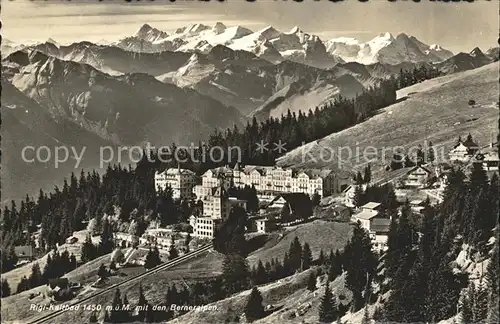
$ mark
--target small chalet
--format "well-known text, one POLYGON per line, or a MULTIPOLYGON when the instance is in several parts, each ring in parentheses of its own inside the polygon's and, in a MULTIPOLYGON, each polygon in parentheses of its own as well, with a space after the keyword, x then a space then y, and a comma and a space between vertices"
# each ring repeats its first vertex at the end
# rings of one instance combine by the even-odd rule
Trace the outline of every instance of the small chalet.
POLYGON ((432 171, 427 168, 423 166, 416 166, 409 171, 408 171, 406 175, 403 180, 404 185, 405 187, 422 188, 426 186, 428 182, 434 175, 432 171))
POLYGON ((255 219, 256 227, 256 231, 259 233, 268 233, 275 230, 277 227, 276 225, 276 221, 271 219, 265 218, 255 219))
POLYGON ((33 247, 28 245, 24 246, 16 246, 14 247, 14 251, 18 259, 18 261, 31 261, 33 260, 35 256, 35 252, 33 247))
POLYGON ((361 207, 361 211, 353 216, 353 220, 357 222, 358 221, 360 222, 362 227, 369 233, 373 246, 375 250, 383 250, 386 248, 387 238, 388 230, 389 232, 390 219, 380 214, 380 210, 381 204, 374 202, 369 202, 361 207))
POLYGON ((360 222, 362 227, 366 229, 369 233, 371 229, 371 220, 379 216, 379 209, 381 205, 380 203, 370 202, 360 207, 360 212, 352 216, 355 222, 359 221, 360 222))
POLYGON ((491 143, 489 147, 483 150, 479 153, 476 156, 476 160, 477 160, 483 164, 483 166, 484 170, 489 171, 497 171, 499 170, 500 162, 498 150, 498 148, 495 144, 491 143))
POLYGON ((471 134, 469 134, 464 142, 459 136, 457 142, 449 153, 449 160, 452 162, 466 162, 478 152, 479 147, 473 140, 471 134))
MULTIPOLYGON (((289 193, 285 194, 281 194, 277 196, 266 206, 264 210, 267 211, 275 210, 279 208, 282 211, 287 208, 289 216, 285 215, 287 219, 286 220, 282 219, 282 221, 288 221, 300 218, 306 218, 312 216, 312 203, 309 195, 302 193, 289 193)), ((283 213, 281 213, 281 217, 284 217, 283 213)))

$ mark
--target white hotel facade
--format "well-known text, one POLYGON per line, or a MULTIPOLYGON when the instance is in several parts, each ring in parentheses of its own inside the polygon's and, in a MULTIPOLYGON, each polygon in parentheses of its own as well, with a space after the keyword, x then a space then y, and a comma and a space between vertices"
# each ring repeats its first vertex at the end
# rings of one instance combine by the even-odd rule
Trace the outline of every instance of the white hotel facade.
POLYGON ((265 200, 272 199, 277 195, 283 193, 304 193, 312 196, 316 193, 323 197, 328 196, 336 192, 340 192, 346 188, 350 182, 349 175, 345 175, 328 170, 309 169, 301 170, 297 170, 275 166, 255 166, 251 165, 243 167, 236 164, 234 168, 224 167, 209 170, 202 175, 202 184, 194 187, 194 192, 197 197, 203 197, 212 187, 221 185, 227 188, 233 186, 241 188, 248 186, 254 186, 257 191, 259 198, 265 200))
POLYGON ((172 190, 172 195, 174 199, 190 199, 194 197, 193 192, 193 187, 197 184, 197 179, 196 174, 192 171, 187 169, 175 168, 169 168, 162 172, 157 172, 155 175, 155 186, 156 190, 164 190, 169 186, 172 190))

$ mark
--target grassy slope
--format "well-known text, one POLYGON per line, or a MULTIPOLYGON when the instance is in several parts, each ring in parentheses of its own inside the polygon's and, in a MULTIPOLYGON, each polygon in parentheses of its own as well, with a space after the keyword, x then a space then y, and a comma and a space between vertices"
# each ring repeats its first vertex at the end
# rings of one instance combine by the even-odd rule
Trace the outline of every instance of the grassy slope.
MULTIPOLYGON (((348 240, 350 233, 350 225, 342 223, 334 223, 318 220, 287 229, 282 237, 277 234, 270 235, 266 244, 261 248, 250 255, 249 260, 250 265, 255 264, 259 259, 266 261, 276 257, 281 260, 288 249, 293 239, 297 236, 302 243, 306 242, 310 244, 314 257, 318 256, 321 248, 326 252, 332 249, 342 248, 348 240)), ((184 280, 188 283, 194 280, 206 278, 219 274, 222 268, 223 256, 213 252, 178 266, 171 270, 150 276, 141 281, 147 298, 151 304, 159 304, 165 298, 165 288, 173 283, 180 285, 184 284, 184 280)), ((44 287, 3 299, 2 318, 7 322, 22 319, 23 322, 41 314, 29 310, 29 306, 32 302, 44 304, 47 300, 40 296, 33 300, 28 300, 29 292, 47 291, 44 287)), ((84 284, 89 284, 97 279, 96 273, 100 264, 109 262, 109 256, 104 256, 85 265, 66 275, 72 281, 78 281, 84 284)), ((74 322, 88 317, 91 313, 81 311, 69 312, 57 319, 63 322, 74 322)), ((133 306, 137 303, 139 282, 127 285, 121 290, 126 292, 128 298, 133 306)), ((104 295, 87 302, 87 304, 97 303, 104 306, 109 304, 112 298, 114 290, 104 295)), ((129 276, 142 269, 132 268, 122 270, 129 276)), ((296 288, 287 287, 285 295, 293 292, 296 288)), ((113 283, 120 278, 113 278, 113 283)))
MULTIPOLYGON (((164 299, 166 295, 166 287, 175 283, 179 287, 184 284, 196 280, 215 276, 221 272, 222 264, 222 257, 217 253, 209 252, 187 263, 181 264, 173 268, 142 279, 141 281, 136 281, 120 287, 122 294, 125 292, 131 305, 137 305, 138 298, 139 284, 142 284, 146 297, 151 304, 160 304, 164 299)), ((48 301, 40 296, 32 300, 28 300, 28 296, 30 292, 46 291, 46 285, 16 296, 8 297, 2 300, 2 323, 24 323, 45 313, 29 310, 30 303, 43 304, 48 301)), ((69 311, 58 317, 57 318, 57 323, 80 323, 87 322, 91 312, 81 309, 77 311, 69 311)), ((107 305, 110 305, 114 294, 114 289, 107 293, 87 301, 85 304, 100 304, 103 308, 107 305)), ((95 266, 90 269, 90 276, 79 273, 77 276, 82 277, 88 282, 97 280, 96 269, 103 260, 94 261, 95 266)), ((143 269, 137 267, 122 270, 128 275, 124 279, 134 274, 129 271, 134 272, 143 269)), ((95 289, 84 287, 85 292, 91 292, 95 289)), ((110 284, 116 283, 112 280, 110 284)), ((115 282, 119 278, 114 278, 115 282)))
POLYGON ((296 236, 303 245, 306 241, 310 246, 314 258, 318 257, 321 249, 327 254, 332 249, 334 250, 343 248, 350 236, 350 227, 347 223, 328 222, 320 220, 315 221, 291 228, 285 232, 282 236, 271 245, 267 245, 251 254, 248 258, 250 266, 256 264, 259 259, 263 262, 269 261, 273 258, 277 258, 281 261, 288 250, 292 241, 296 236))
MULTIPOLYGON (((28 278, 31 273, 32 266, 36 263, 38 263, 42 272, 47 261, 47 254, 46 254, 38 259, 32 262, 23 265, 6 273, 2 274, 2 279, 6 279, 9 284, 12 292, 15 292, 18 284, 22 277, 25 276, 28 278)), ((87 234, 87 230, 81 230, 83 231, 74 232, 73 236, 77 237, 78 241, 73 244, 63 244, 58 247, 58 250, 60 253, 67 250, 69 254, 73 253, 78 260, 80 260, 81 248, 87 234)), ((99 236, 93 236, 92 240, 94 244, 97 244, 100 240, 99 236)))
MULTIPOLYGON (((358 147, 361 154, 366 147, 372 146, 378 149, 377 153, 378 163, 372 161, 373 165, 381 164, 382 148, 392 148, 396 146, 412 147, 422 143, 426 140, 432 141, 435 146, 441 146, 446 153, 455 142, 458 135, 466 136, 470 132, 479 145, 488 145, 492 135, 497 133, 498 109, 497 105, 499 88, 498 83, 498 75, 499 63, 497 62, 480 68, 424 82, 399 91, 398 97, 402 99, 397 103, 383 109, 375 116, 362 123, 314 142, 305 145, 290 152, 278 160, 279 165, 288 165, 324 167, 336 168, 339 164, 337 159, 321 162, 302 157, 308 151, 318 161, 322 148, 324 156, 328 157, 327 152, 324 148, 330 148, 337 152, 339 147, 350 147, 352 154, 347 154, 347 148, 341 156, 344 162, 341 166, 350 167, 367 162, 354 150, 358 147), (469 99, 473 99, 477 102, 475 107, 470 107, 468 103, 469 99), (467 120, 478 118, 472 122, 467 120)), ((386 151, 386 156, 391 156, 390 151, 386 151)))
MULTIPOLYGON (((312 292, 306 289, 308 276, 311 270, 303 272, 269 284, 260 286, 259 289, 263 297, 263 305, 272 305, 278 309, 265 317, 254 323, 318 323, 318 311, 321 297, 324 293, 325 286, 324 277, 317 281, 317 289, 312 292), (299 309, 304 309, 305 311, 301 316, 293 317, 290 315, 294 313, 299 309), (307 305, 311 305, 307 309, 307 305)), ((223 323, 229 314, 232 317, 242 315, 250 290, 248 290, 209 305, 217 306, 217 311, 192 311, 172 321, 172 323, 180 324, 189 323, 223 323)), ((346 295, 345 301, 350 300, 350 292, 344 288, 344 277, 340 276, 329 285, 335 295, 346 295)), ((352 318, 352 316, 346 316, 346 318, 352 318)), ((359 323, 359 321, 353 322, 352 323, 359 323)))

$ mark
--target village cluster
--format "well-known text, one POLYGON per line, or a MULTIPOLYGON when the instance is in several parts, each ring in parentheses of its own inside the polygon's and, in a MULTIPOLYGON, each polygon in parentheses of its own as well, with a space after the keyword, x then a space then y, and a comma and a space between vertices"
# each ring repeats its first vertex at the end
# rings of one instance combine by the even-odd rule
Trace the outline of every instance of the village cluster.
MULTIPOLYGON (((356 185, 350 173, 325 169, 295 169, 277 166, 236 165, 232 167, 226 166, 208 170, 199 177, 191 170, 180 168, 169 168, 155 174, 155 187, 159 190, 170 188, 173 198, 201 202, 202 212, 189 218, 189 224, 192 228, 192 233, 171 228, 148 228, 141 237, 135 237, 131 234, 119 232, 115 233, 115 239, 123 245, 150 247, 154 245, 161 249, 168 250, 172 244, 182 247, 179 252, 185 254, 183 248, 189 245, 189 241, 193 236, 201 241, 214 239, 217 228, 228 218, 232 208, 238 206, 247 210, 247 200, 231 196, 231 188, 255 188, 259 206, 258 211, 247 212, 250 224, 247 228, 247 232, 267 233, 319 217, 325 219, 358 222, 370 233, 374 249, 380 251, 385 249, 391 220, 383 213, 379 202, 369 201, 358 207, 354 202, 357 186, 366 191, 367 186, 393 183, 398 201, 403 202, 408 200, 412 211, 417 215, 422 211, 424 202, 427 197, 436 202, 441 201, 447 182, 447 174, 456 166, 462 167, 466 174, 472 163, 481 163, 486 173, 498 172, 500 162, 496 146, 492 143, 482 148, 475 143, 470 135, 465 141, 459 138, 448 154, 448 162, 430 162, 390 172, 391 176, 381 181, 356 185), (320 203, 326 212, 319 216, 313 213, 314 200, 332 197, 325 206, 324 201, 320 203), (291 217, 282 218, 284 207, 291 217)), ((15 251, 21 264, 34 259, 34 249, 30 246, 16 246, 15 251)), ((73 244, 77 239, 71 236, 66 243, 73 244)))
MULTIPOLYGON (((257 166, 253 165, 241 166, 237 163, 233 168, 227 166, 208 170, 199 178, 190 170, 178 168, 170 168, 155 175, 155 187, 161 190, 171 188, 175 199, 199 199, 203 205, 202 216, 191 216, 190 221, 194 237, 209 239, 214 237, 216 229, 228 217, 232 206, 240 206, 246 209, 246 201, 229 195, 229 188, 234 187, 239 188, 250 187, 255 188, 259 202, 259 212, 248 215, 253 224, 247 230, 264 233, 276 230, 280 226, 284 226, 299 222, 299 219, 291 220, 280 219, 280 212, 286 204, 292 214, 305 202, 300 200, 307 196, 313 200, 315 195, 319 197, 338 196, 331 211, 333 216, 360 222, 370 234, 375 250, 385 250, 390 221, 379 211, 381 203, 369 202, 361 206, 355 206, 353 201, 356 187, 350 174, 329 170, 284 168, 277 166, 257 166)), ((453 165, 463 167, 465 172, 473 162, 482 163, 484 169, 488 172, 498 171, 499 163, 498 152, 493 144, 481 149, 469 135, 465 141, 460 138, 449 153, 449 163, 426 163, 403 169, 386 182, 393 182, 399 201, 409 200, 413 213, 421 213, 424 200, 428 197, 435 201, 440 201, 447 182, 447 176, 453 165)), ((157 234, 160 242, 168 244, 167 239, 162 239, 161 234, 157 234)), ((147 236, 162 230, 149 230, 147 236)), ((362 184, 364 190, 370 184, 362 184)), ((310 220, 313 215, 307 215, 310 220)))

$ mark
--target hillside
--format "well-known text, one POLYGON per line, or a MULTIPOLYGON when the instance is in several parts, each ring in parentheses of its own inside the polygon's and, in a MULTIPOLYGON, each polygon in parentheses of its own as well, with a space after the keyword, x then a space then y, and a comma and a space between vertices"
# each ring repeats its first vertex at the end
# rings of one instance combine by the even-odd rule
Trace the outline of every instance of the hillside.
POLYGON ((71 120, 105 139, 122 144, 137 145, 147 140, 156 145, 175 142, 184 144, 204 138, 216 128, 232 127, 235 123, 241 125, 242 117, 235 108, 225 106, 219 102, 190 90, 181 89, 175 86, 159 82, 151 76, 144 74, 129 74, 114 78, 97 70, 88 65, 67 61, 63 61, 36 51, 25 53, 15 53, 7 58, 8 63, 19 66, 11 68, 13 75, 9 81, 23 93, 37 102, 55 119, 71 120))
POLYGON ((423 82, 399 91, 399 102, 380 110, 378 114, 362 123, 314 142, 307 144, 288 153, 277 161, 279 165, 326 167, 345 167, 349 168, 364 164, 373 159, 372 164, 377 165, 387 164, 397 146, 408 148, 419 144, 424 145, 425 140, 432 141, 435 147, 440 146, 437 153, 444 157, 459 134, 466 135, 470 132, 480 145, 487 145, 491 139, 492 133, 497 129, 498 113, 498 63, 493 63, 480 68, 423 82), (368 147, 372 148, 367 151, 370 156, 366 159, 362 159, 362 152, 368 147), (477 104, 469 107, 468 100, 473 98, 477 104), (331 159, 331 149, 337 154, 331 159), (321 152, 323 152, 324 161, 320 161, 321 152), (338 152, 342 154, 340 163, 338 152))
POLYGON ((288 251, 293 240, 297 237, 301 243, 307 242, 310 246, 314 258, 318 257, 321 250, 327 254, 331 250, 342 249, 347 242, 351 235, 350 230, 350 225, 346 223, 328 222, 321 220, 315 220, 315 221, 301 225, 288 228, 284 233, 280 233, 277 242, 270 242, 263 247, 250 254, 248 260, 250 265, 256 265, 260 259, 263 263, 277 257, 281 260, 288 251), (325 241, 325 237, 331 238, 325 241))
MULTIPOLYGON (((2 80, 2 148, 4 153, 1 172, 2 176, 2 202, 15 198, 38 194, 39 189, 53 189, 54 185, 61 185, 63 180, 61 175, 67 176, 72 172, 78 173, 81 168, 99 168, 99 148, 114 144, 110 141, 106 140, 76 124, 69 120, 61 120, 55 121, 50 115, 47 110, 32 99, 23 94, 8 81, 2 80), (30 146, 37 148, 43 146, 52 148, 66 146, 69 151, 71 147, 79 154, 84 150, 84 156, 77 168, 75 169, 77 162, 73 157, 64 162, 59 163, 56 169, 54 159, 44 163, 36 160, 31 163, 22 160, 22 148, 30 146)), ((25 157, 31 160, 34 156, 34 152, 28 150, 25 157)), ((123 162, 129 162, 126 157, 123 162)))

